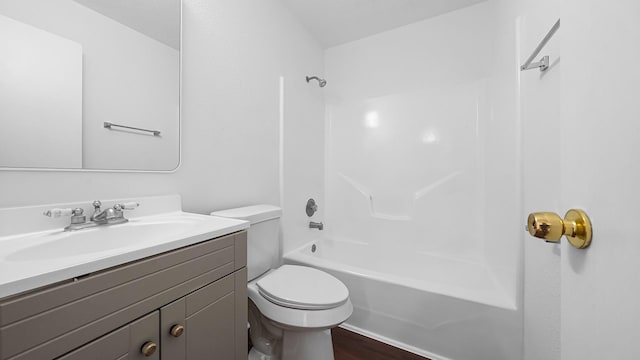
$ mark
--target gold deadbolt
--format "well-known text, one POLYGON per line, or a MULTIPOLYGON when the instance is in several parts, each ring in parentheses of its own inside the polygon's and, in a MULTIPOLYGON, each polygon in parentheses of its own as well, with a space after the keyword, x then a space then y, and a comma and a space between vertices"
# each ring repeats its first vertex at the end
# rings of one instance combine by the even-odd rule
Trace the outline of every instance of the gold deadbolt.
POLYGON ((174 337, 179 337, 183 334, 185 329, 184 326, 177 324, 178 325, 174 325, 170 330, 170 334, 174 337))
POLYGON ((147 341, 142 347, 141 350, 142 354, 146 357, 152 356, 154 354, 157 349, 157 344, 151 341, 147 341))
POLYGON ((579 250, 589 246, 592 238, 592 227, 588 216, 584 211, 577 209, 571 209, 565 215, 564 219, 555 213, 547 212, 533 213, 528 216, 528 231, 532 236, 543 239, 548 242, 558 243, 564 234, 570 243, 579 250))

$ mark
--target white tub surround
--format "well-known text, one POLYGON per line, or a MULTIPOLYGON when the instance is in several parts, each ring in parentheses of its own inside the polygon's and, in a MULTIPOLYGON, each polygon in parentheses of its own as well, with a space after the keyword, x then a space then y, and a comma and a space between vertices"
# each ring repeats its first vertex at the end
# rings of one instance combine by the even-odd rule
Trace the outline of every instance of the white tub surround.
POLYGON ((475 5, 327 49, 325 53, 326 77, 325 179, 326 197, 317 201, 323 206, 324 238, 316 241, 317 251, 311 254, 309 238, 287 239, 293 231, 285 231, 285 244, 299 243, 285 249, 285 262, 315 266, 333 274, 349 287, 355 310, 346 327, 434 359, 477 360, 511 360, 520 358, 522 351, 521 244, 522 232, 519 160, 519 117, 504 102, 505 94, 512 94, 518 65, 496 69, 495 62, 517 57, 515 52, 508 52, 495 40, 503 35, 495 22, 501 11, 496 2, 487 1, 475 5))
POLYGON ((43 216, 43 212, 55 208, 83 208, 88 219, 93 210, 90 206, 91 200, 83 202, 0 209, 0 298, 82 276, 97 271, 246 229, 249 222, 182 212, 180 195, 134 198, 102 201, 104 209, 117 203, 136 202, 141 204, 136 210, 124 210, 129 222, 116 225, 106 225, 69 232, 62 231, 70 222, 69 216, 53 219, 43 216))

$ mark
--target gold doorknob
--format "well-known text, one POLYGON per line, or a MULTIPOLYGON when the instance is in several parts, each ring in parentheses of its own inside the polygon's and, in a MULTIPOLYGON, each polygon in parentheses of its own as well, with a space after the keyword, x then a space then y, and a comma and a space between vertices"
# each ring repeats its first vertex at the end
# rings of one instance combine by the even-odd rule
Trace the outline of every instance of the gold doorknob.
POLYGON ((565 235, 571 244, 578 249, 582 249, 589 246, 592 238, 592 227, 588 216, 584 211, 577 209, 571 209, 565 215, 564 219, 555 213, 547 212, 533 213, 528 215, 528 231, 532 236, 543 239, 548 242, 559 242, 562 236, 565 235))
POLYGON ((174 325, 170 330, 170 334, 175 337, 179 337, 183 334, 185 329, 184 326, 177 324, 178 325, 174 325))
POLYGON ((142 354, 146 357, 148 357, 154 354, 157 349, 157 344, 151 341, 147 341, 142 347, 141 350, 142 354))

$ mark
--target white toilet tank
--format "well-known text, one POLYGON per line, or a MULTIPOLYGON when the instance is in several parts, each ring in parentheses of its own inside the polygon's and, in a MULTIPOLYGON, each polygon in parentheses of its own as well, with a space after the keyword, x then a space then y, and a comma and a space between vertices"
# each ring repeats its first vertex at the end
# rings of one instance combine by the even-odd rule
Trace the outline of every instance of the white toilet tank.
POLYGON ((211 215, 216 216, 245 220, 249 221, 251 225, 248 230, 247 239, 247 258, 248 280, 250 281, 258 277, 270 269, 277 267, 279 259, 279 222, 282 212, 281 208, 270 205, 255 205, 244 207, 224 210, 212 212, 211 215))

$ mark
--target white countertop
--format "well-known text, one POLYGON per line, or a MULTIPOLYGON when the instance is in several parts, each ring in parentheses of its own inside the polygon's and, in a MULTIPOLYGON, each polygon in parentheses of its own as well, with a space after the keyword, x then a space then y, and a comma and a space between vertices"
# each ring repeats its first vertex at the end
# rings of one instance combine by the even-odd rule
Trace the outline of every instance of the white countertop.
MULTIPOLYGON (((70 279, 136 260, 249 228, 249 222, 245 221, 190 213, 179 211, 170 211, 145 216, 133 217, 125 224, 102 226, 65 233, 62 228, 50 229, 27 233, 17 233, 0 237, 0 298, 16 294, 43 286, 70 279)), ((12 209, 2 209, 0 217, 8 215, 7 211, 12 209)), ((17 208, 20 214, 24 214, 24 208, 17 208)), ((173 206, 162 210, 176 210, 173 206)), ((141 208, 145 204, 141 201, 141 208)))

